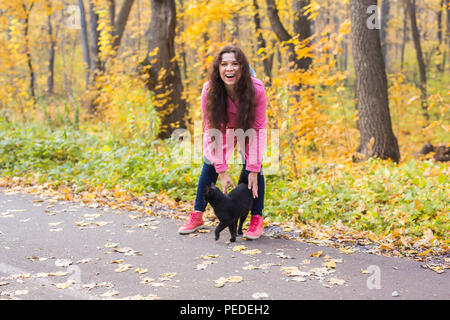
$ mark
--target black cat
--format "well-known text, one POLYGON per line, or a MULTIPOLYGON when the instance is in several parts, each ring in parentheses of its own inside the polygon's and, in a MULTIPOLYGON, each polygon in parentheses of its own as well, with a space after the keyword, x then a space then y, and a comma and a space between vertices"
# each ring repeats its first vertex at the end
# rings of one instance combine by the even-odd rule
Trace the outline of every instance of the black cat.
POLYGON ((242 172, 237 187, 235 188, 226 195, 213 183, 211 186, 207 186, 205 192, 205 198, 208 203, 210 203, 214 210, 215 214, 220 221, 215 230, 215 240, 219 240, 220 232, 227 227, 229 228, 231 236, 230 242, 235 242, 236 238, 236 234, 242 235, 242 228, 243 224, 246 219, 253 204, 253 198, 251 190, 248 189, 248 182, 243 171, 242 172), (239 219, 239 228, 236 227, 239 219))

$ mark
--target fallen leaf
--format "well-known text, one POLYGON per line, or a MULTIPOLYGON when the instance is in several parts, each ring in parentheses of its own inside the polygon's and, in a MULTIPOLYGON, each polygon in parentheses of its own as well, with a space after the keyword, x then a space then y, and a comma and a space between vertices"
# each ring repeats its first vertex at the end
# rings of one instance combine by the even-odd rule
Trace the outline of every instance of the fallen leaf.
POLYGON ((108 243, 103 247, 108 248, 115 248, 120 244, 118 243, 108 243))
POLYGON ((148 272, 148 269, 138 268, 137 268, 133 271, 140 274, 144 274, 148 272))
POLYGON ((116 263, 114 264, 119 264, 125 261, 122 259, 118 259, 120 260, 114 260, 109 263, 113 264, 116 263))
POLYGON ((239 252, 244 250, 248 248, 247 247, 243 245, 238 245, 234 246, 232 250, 234 251, 232 252, 239 252))
POLYGON ((435 265, 427 264, 426 266, 430 269, 434 271, 439 274, 444 272, 443 267, 439 265, 435 265))
POLYGON ((216 288, 220 288, 224 286, 227 281, 226 278, 222 277, 221 277, 218 279, 214 280, 215 286, 216 288))
POLYGON ((365 269, 361 269, 361 273, 365 274, 369 274, 369 271, 365 269))
POLYGON ((207 254, 209 255, 204 255, 200 256, 201 259, 208 260, 213 258, 217 258, 220 256, 217 254, 207 254))
POLYGON ((324 251, 320 251, 313 253, 309 256, 317 258, 321 256, 323 252, 324 251))
POLYGON ((212 264, 217 263, 216 261, 208 260, 202 263, 197 265, 195 269, 198 270, 202 270, 206 269, 208 265, 212 264))
POLYGON ((226 277, 226 281, 232 283, 239 283, 243 281, 243 278, 240 276, 231 276, 227 278, 226 277))
POLYGON ((55 265, 59 267, 67 267, 72 264, 72 261, 68 259, 58 259, 55 261, 55 265))
POLYGON ((126 256, 130 256, 141 255, 138 251, 131 249, 133 248, 126 247, 124 248, 113 248, 113 251, 125 254, 126 256))
POLYGON ((301 271, 300 271, 298 267, 294 266, 288 266, 286 267, 281 267, 280 270, 285 274, 291 277, 294 276, 299 276, 301 271))
POLYGON ((132 267, 132 265, 128 264, 121 264, 123 265, 118 265, 120 266, 113 271, 117 272, 125 272, 131 269, 132 267))
POLYGON ((169 279, 173 277, 178 273, 174 272, 172 273, 164 273, 160 275, 160 278, 169 278, 169 279))
POLYGON ((87 263, 91 261, 91 258, 84 258, 86 259, 82 259, 77 262, 77 263, 82 264, 83 264, 87 263))
POLYGON ((308 271, 316 277, 321 278, 322 278, 327 275, 331 274, 332 273, 336 271, 333 269, 331 269, 323 267, 321 268, 313 268, 308 271))
POLYGON ((61 222, 56 222, 52 223, 48 223, 48 224, 50 227, 54 227, 59 225, 63 223, 61 222))
POLYGON ((21 295, 25 295, 28 294, 29 291, 27 290, 16 290, 14 293, 15 296, 21 295))
POLYGON ((312 261, 308 259, 304 259, 302 262, 302 264, 310 264, 311 262, 312 261))
POLYGON ((258 249, 253 249, 251 250, 245 250, 240 253, 248 255, 253 255, 261 253, 262 252, 258 249))
POLYGON ((70 279, 65 282, 61 283, 53 283, 54 286, 59 289, 65 289, 69 288, 72 284, 77 283, 74 281, 76 280, 70 279))
POLYGON ((285 252, 280 252, 276 253, 277 256, 282 259, 296 259, 293 257, 289 256, 285 254, 283 253, 285 252))
POLYGON ((143 278, 140 282, 142 284, 146 284, 150 283, 154 281, 154 279, 149 277, 147 277, 143 278))
POLYGON ((296 276, 290 279, 293 281, 302 282, 305 282, 307 279, 303 277, 298 276, 296 276))
POLYGON ((263 292, 257 292, 253 294, 252 293, 252 298, 257 299, 264 299, 269 297, 269 295, 267 293, 263 292))
POLYGON ((331 285, 343 285, 345 282, 345 280, 336 278, 331 278, 326 281, 331 285))
POLYGON ((96 286, 96 284, 94 283, 88 283, 90 284, 85 284, 81 287, 89 290, 90 290, 94 289, 96 286))
POLYGON ((334 260, 330 260, 330 261, 325 262, 321 265, 327 268, 336 268, 336 262, 335 264, 334 260))
POLYGON ((351 254, 355 252, 356 251, 352 248, 340 248, 340 252, 346 254, 351 254))
POLYGON ((110 290, 106 292, 101 295, 103 297, 112 297, 120 294, 119 293, 117 290, 110 290))
POLYGON ((26 258, 31 261, 39 261, 39 258, 35 256, 31 256, 31 257, 26 258))

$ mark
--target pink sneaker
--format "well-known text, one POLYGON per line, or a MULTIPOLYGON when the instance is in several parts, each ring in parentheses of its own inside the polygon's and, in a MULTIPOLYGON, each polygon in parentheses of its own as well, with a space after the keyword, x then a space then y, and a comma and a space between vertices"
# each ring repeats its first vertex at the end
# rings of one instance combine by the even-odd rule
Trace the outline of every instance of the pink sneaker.
POLYGON ((263 217, 259 215, 253 215, 251 218, 250 225, 248 229, 244 234, 244 237, 248 239, 254 240, 258 239, 261 235, 263 231, 264 228, 263 223, 263 217))
POLYGON ((204 222, 202 218, 203 212, 199 211, 193 211, 188 213, 189 220, 182 226, 179 228, 178 232, 181 234, 187 234, 195 232, 197 230, 202 228, 204 224, 204 222))

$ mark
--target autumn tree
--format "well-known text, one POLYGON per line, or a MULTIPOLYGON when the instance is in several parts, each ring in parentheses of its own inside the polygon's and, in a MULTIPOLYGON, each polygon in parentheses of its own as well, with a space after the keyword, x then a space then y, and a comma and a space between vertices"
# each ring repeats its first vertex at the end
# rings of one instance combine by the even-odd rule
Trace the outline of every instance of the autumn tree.
MULTIPOLYGON (((108 60, 114 59, 118 52, 121 41, 134 0, 125 0, 122 4, 119 13, 116 18, 115 10, 116 6, 115 0, 108 0, 99 4, 96 0, 89 0, 89 54, 84 53, 85 60, 88 56, 90 61, 89 77, 90 93, 87 105, 89 114, 94 114, 97 108, 98 88, 97 77, 105 72, 108 60), (107 11, 108 23, 100 29, 100 19, 99 12, 107 11), (104 32, 103 41, 101 41, 101 32, 104 32), (102 52, 102 45, 103 47, 103 55, 102 52)), ((85 24, 82 24, 82 41, 84 32, 85 24)), ((84 15, 84 6, 80 5, 81 10, 84 15)), ((86 41, 81 42, 86 46, 86 41)), ((85 19, 83 15, 81 20, 85 19)))
POLYGON ((421 102, 424 116, 428 121, 429 115, 427 109, 427 101, 426 103, 427 95, 427 83, 426 68, 422 48, 419 30, 418 28, 416 16, 416 0, 405 0, 407 8, 408 14, 410 18, 411 31, 415 49, 416 53, 417 60, 419 68, 420 80, 421 102))
MULTIPOLYGON (((311 35, 311 23, 308 19, 305 12, 310 2, 309 0, 294 0, 294 6, 295 10, 293 27, 295 35, 291 35, 281 21, 278 12, 275 0, 266 0, 268 17, 273 31, 279 40, 287 44, 289 51, 289 62, 292 68, 307 71, 313 60, 309 57, 298 57, 296 53, 295 46, 291 40, 295 38, 300 41, 306 41, 311 35)), ((293 89, 297 90, 301 88, 301 84, 299 84, 293 89)))
POLYGON ((253 0, 253 6, 254 12, 253 19, 255 26, 257 37, 257 45, 258 51, 263 54, 263 61, 264 73, 269 80, 269 82, 272 77, 272 71, 274 54, 267 52, 266 42, 264 38, 262 33, 261 18, 259 12, 259 6, 257 0, 253 0))
POLYGON ((174 129, 181 128, 186 128, 184 120, 186 113, 186 103, 182 96, 183 90, 183 85, 181 81, 181 76, 175 55, 175 43, 174 45, 176 22, 176 9, 175 0, 151 0, 151 7, 152 12, 150 25, 147 34, 148 48, 146 58, 141 63, 142 71, 148 75, 146 84, 148 89, 155 93, 155 104, 161 117, 161 130, 159 134, 159 138, 169 138, 174 129))
POLYGON ((382 159, 389 158, 397 162, 401 159, 397 140, 393 133, 389 109, 389 105, 386 73, 384 61, 381 48, 379 31, 375 28, 370 30, 367 25, 367 8, 370 6, 377 6, 377 0, 350 0, 352 45, 356 80, 356 94, 358 117, 358 128, 360 132, 360 143, 357 149, 357 155, 361 155, 365 158, 370 157, 378 157, 382 159))

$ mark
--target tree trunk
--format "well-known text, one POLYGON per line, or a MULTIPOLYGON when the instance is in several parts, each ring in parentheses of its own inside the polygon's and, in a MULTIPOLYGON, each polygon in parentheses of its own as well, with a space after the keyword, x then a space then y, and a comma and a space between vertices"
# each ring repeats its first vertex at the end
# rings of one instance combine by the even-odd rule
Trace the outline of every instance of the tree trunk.
MULTIPOLYGON (((304 14, 304 9, 306 5, 309 5, 310 1, 308 0, 295 0, 294 4, 296 9, 294 19, 294 28, 295 36, 297 36, 300 41, 307 39, 311 34, 311 23, 304 14)), ((276 5, 274 0, 266 0, 268 15, 271 26, 279 41, 284 42, 291 40, 294 37, 290 35, 281 22, 276 5)), ((293 69, 308 70, 311 63, 311 58, 304 58, 298 59, 295 50, 294 45, 291 43, 287 45, 289 49, 289 54, 288 56, 289 64, 293 65, 293 69)), ((298 91, 302 87, 301 83, 292 88, 294 91, 298 91)))
MULTIPOLYGON (((102 66, 99 55, 100 50, 98 45, 99 39, 98 24, 99 16, 95 11, 94 0, 89 0, 89 47, 91 64, 91 76, 94 76, 95 71, 102 70, 102 66)), ((92 81, 89 82, 92 83, 92 81)))
POLYGON ((418 64, 419 68, 420 78, 421 102, 424 116, 428 121, 429 115, 427 109, 427 101, 426 103, 427 95, 427 84, 426 69, 422 51, 419 31, 418 29, 416 17, 416 0, 406 0, 407 8, 410 19, 412 35, 415 47, 418 64))
POLYGON ((114 39, 113 48, 114 48, 118 51, 128 19, 134 0, 125 0, 123 3, 118 15, 114 23, 114 39))
MULTIPOLYGON (((311 37, 311 25, 310 21, 305 13, 305 8, 310 4, 310 0, 294 0, 294 18, 293 27, 295 34, 299 36, 299 40, 303 41, 311 37)), ((304 70, 308 70, 312 62, 312 58, 309 57, 305 58, 301 58, 298 63, 298 67, 304 70)))
POLYGON ((85 15, 85 11, 84 4, 83 0, 79 0, 80 15, 81 37, 82 50, 83 54, 83 58, 85 65, 85 86, 86 90, 88 90, 89 84, 89 72, 91 68, 90 56, 88 42, 87 27, 85 15))
POLYGON ((240 22, 239 12, 234 12, 232 15, 232 25, 233 23, 232 32, 232 37, 231 42, 234 43, 238 44, 239 42, 240 37, 239 28, 239 20, 240 22))
MULTIPOLYGON (((445 1, 444 0, 440 0, 440 6, 437 15, 437 30, 438 46, 437 53, 438 51, 438 56, 443 56, 443 53, 441 49, 442 48, 443 40, 443 13, 445 1)), ((442 63, 438 61, 437 65, 436 66, 438 72, 442 72, 442 63)))
MULTIPOLYGON (((187 78, 187 69, 186 52, 186 48, 184 43, 180 43, 180 54, 182 62, 182 81, 185 81, 187 78)), ((182 15, 179 22, 180 28, 179 26, 180 34, 184 33, 185 27, 184 15, 182 15)), ((184 7, 183 0, 179 0, 179 5, 182 9, 184 7)))
POLYGON ((351 33, 352 37, 352 45, 356 79, 356 93, 358 116, 358 127, 360 131, 360 144, 357 150, 357 155, 361 155, 365 159, 369 157, 378 157, 382 159, 391 159, 397 163, 400 159, 400 154, 397 140, 393 132, 389 110, 389 105, 387 83, 384 61, 382 55, 380 40, 380 35, 378 29, 370 29, 366 27, 367 15, 367 7, 378 4, 376 0, 350 0, 351 18, 352 29, 351 33))
POLYGON ((255 12, 254 19, 255 27, 257 35, 257 47, 258 51, 263 49, 263 61, 262 61, 264 69, 264 74, 270 81, 272 77, 272 72, 273 60, 274 54, 272 53, 269 55, 267 51, 266 42, 262 34, 261 21, 259 13, 259 8, 257 0, 253 0, 253 5, 255 12))
POLYGON ((104 71, 104 66, 100 59, 99 52, 100 54, 99 43, 99 31, 97 30, 99 17, 95 11, 95 7, 94 0, 89 0, 89 40, 90 62, 90 67, 89 90, 87 106, 88 112, 91 115, 95 114, 97 109, 97 97, 98 97, 96 85, 97 81, 97 77, 104 71))
POLYGON ((31 57, 31 53, 29 45, 29 18, 31 10, 34 4, 33 2, 30 6, 30 8, 26 8, 25 4, 22 4, 25 15, 24 23, 25 27, 24 28, 25 48, 27 65, 29 70, 30 78, 30 85, 31 95, 35 104, 37 101, 35 90, 35 75, 34 71, 31 57))
POLYGON ((383 57, 385 64, 388 69, 388 64, 386 58, 388 48, 387 37, 387 29, 390 18, 390 0, 382 0, 381 9, 381 16, 380 23, 381 27, 380 32, 380 38, 383 57))
POLYGON ((404 6, 403 28, 402 42, 401 47, 401 69, 403 72, 404 66, 404 62, 405 48, 407 40, 408 25, 407 21, 408 15, 407 7, 405 2, 403 2, 404 6))
POLYGON ((148 41, 148 53, 144 61, 141 63, 143 72, 148 74, 147 84, 148 89, 154 92, 156 99, 156 107, 161 117, 161 129, 159 135, 161 139, 169 138, 174 130, 178 128, 186 128, 185 120, 186 110, 186 102, 182 97, 183 87, 179 68, 176 60, 174 43, 176 22, 176 9, 175 0, 151 0, 151 20, 149 29, 147 33, 148 41), (149 62, 156 58, 156 62, 149 62))
POLYGON ((53 13, 51 9, 51 1, 47 0, 46 3, 47 8, 51 10, 47 17, 47 29, 49 40, 48 48, 49 54, 48 67, 47 84, 47 88, 46 97, 53 95, 54 91, 54 67, 55 53, 56 39, 53 31, 52 20, 53 13))
POLYGON ((444 73, 446 68, 445 68, 447 60, 447 56, 448 57, 450 58, 450 5, 449 0, 445 0, 445 5, 447 13, 447 26, 446 30, 447 46, 449 47, 444 52, 442 67, 444 73))

